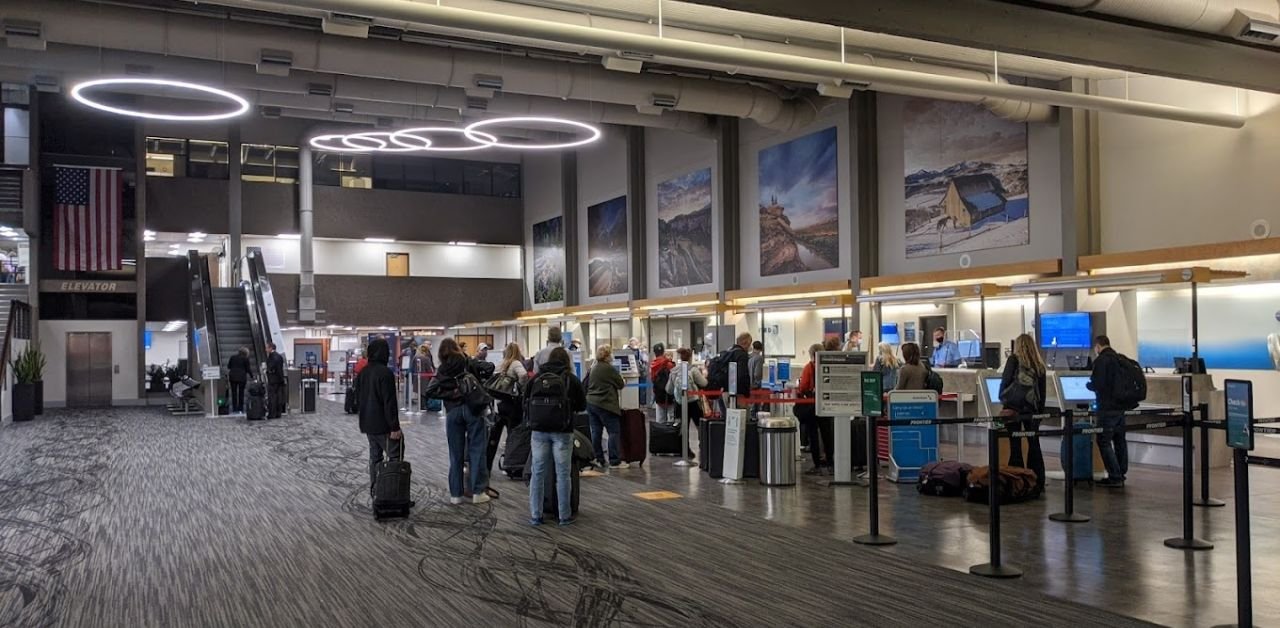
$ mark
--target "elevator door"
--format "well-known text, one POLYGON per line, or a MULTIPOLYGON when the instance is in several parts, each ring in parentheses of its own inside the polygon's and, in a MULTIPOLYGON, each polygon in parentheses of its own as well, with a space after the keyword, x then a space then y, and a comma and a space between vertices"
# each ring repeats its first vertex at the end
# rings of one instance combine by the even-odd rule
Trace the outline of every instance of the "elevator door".
POLYGON ((66 379, 67 401, 68 407, 101 407, 110 406, 112 401, 112 381, 113 371, 111 347, 112 334, 108 332, 73 332, 67 334, 66 379))

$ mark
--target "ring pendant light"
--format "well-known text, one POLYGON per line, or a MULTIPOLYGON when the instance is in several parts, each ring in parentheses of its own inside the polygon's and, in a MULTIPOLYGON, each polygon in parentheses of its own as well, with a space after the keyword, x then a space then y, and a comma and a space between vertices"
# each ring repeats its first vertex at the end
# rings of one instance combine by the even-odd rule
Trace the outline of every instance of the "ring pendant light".
MULTIPOLYGON (((419 147, 405 147, 397 145, 392 145, 394 133, 390 131, 372 131, 348 134, 342 137, 341 142, 352 150, 360 152, 379 152, 398 153, 413 152, 424 149, 419 147), (355 142, 368 142, 374 145, 361 146, 355 142)), ((424 139, 426 147, 430 147, 431 141, 424 139)))
POLYGON ((71 91, 72 98, 84 105, 103 111, 125 116, 157 120, 193 122, 222 120, 237 117, 247 112, 251 106, 247 100, 229 91, 201 84, 158 78, 121 77, 90 80, 76 84, 71 91), (227 111, 208 114, 170 114, 112 106, 92 99, 83 92, 93 88, 114 86, 152 86, 172 88, 213 95, 226 100, 233 107, 227 111))
POLYGON ((391 134, 390 139, 391 143, 410 150, 435 152, 464 152, 484 149, 499 142, 497 137, 491 134, 483 132, 472 132, 475 136, 481 138, 483 142, 476 142, 467 135, 465 129, 450 127, 420 127, 399 130, 391 134), (451 133, 465 136, 474 144, 454 147, 433 146, 431 139, 422 136, 438 133, 451 133), (407 142, 406 139, 415 140, 420 143, 407 142))
POLYGON ((598 140, 602 135, 601 129, 586 123, 560 118, 529 116, 494 118, 474 122, 463 129, 464 135, 472 141, 494 147, 521 150, 551 150, 571 148, 588 144, 598 140), (550 144, 518 144, 498 142, 490 142, 483 138, 477 131, 483 128, 507 124, 530 124, 528 123, 566 126, 589 132, 586 137, 569 142, 550 144))

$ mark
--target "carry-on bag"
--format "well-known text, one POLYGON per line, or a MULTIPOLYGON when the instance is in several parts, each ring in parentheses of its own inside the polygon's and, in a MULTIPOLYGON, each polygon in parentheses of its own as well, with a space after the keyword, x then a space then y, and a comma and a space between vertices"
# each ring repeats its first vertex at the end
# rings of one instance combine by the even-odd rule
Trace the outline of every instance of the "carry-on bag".
POLYGON ((516 480, 523 478, 525 474, 525 465, 530 458, 531 438, 531 431, 526 424, 522 423, 509 429, 504 451, 499 458, 499 468, 507 475, 509 479, 516 480))
MULTIPOLYGON (((543 510, 545 514, 558 519, 558 498, 555 467, 553 460, 548 460, 544 483, 543 510)), ((576 454, 571 457, 570 478, 571 494, 570 499, 571 511, 575 516, 579 511, 580 475, 583 465, 582 461, 576 454)), ((532 481, 532 456, 530 451, 530 456, 526 459, 524 479, 526 483, 532 481)), ((589 441, 586 447, 590 448, 589 441)))
MULTIPOLYGON (((1093 427, 1089 422, 1074 423, 1075 434, 1073 435, 1074 455, 1072 459, 1072 480, 1093 482, 1093 439, 1087 434, 1081 434, 1079 431, 1093 427)), ((1067 440, 1064 436, 1061 440, 1060 449, 1060 460, 1064 462, 1067 458, 1067 440)), ((1063 464, 1064 473, 1067 465, 1063 464)))
POLYGON ((389 456, 390 441, 388 437, 386 458, 375 466, 376 476, 373 494, 372 507, 376 519, 407 516, 414 503, 411 499, 411 466, 404 458, 404 441, 403 436, 400 440, 400 456, 394 460, 389 456))
POLYGON ((358 411, 357 402, 354 388, 350 386, 347 386, 344 395, 344 412, 347 414, 356 414, 358 411))
MULTIPOLYGON (((997 496, 1000 504, 1012 504, 1030 500, 1039 496, 1038 482, 1035 473, 1025 468, 1005 466, 1001 465, 998 472, 997 496)), ((989 490, 991 479, 990 466, 980 466, 971 470, 968 476, 964 496, 967 501, 985 504, 989 503, 989 490)))
POLYGON ((246 419, 251 420, 264 420, 267 415, 265 386, 261 382, 255 381, 249 383, 246 388, 245 403, 245 411, 246 419))
POLYGON ((621 433, 619 452, 621 461, 638 465, 643 464, 647 457, 647 420, 643 412, 637 409, 622 410, 620 423, 621 433))
POLYGON ((957 497, 963 495, 968 483, 968 477, 973 468, 971 464, 951 460, 930 462, 920 470, 917 483, 917 491, 924 495, 957 497))
POLYGON ((681 432, 679 424, 666 423, 654 421, 649 421, 649 453, 656 455, 673 456, 680 456, 682 453, 681 432))

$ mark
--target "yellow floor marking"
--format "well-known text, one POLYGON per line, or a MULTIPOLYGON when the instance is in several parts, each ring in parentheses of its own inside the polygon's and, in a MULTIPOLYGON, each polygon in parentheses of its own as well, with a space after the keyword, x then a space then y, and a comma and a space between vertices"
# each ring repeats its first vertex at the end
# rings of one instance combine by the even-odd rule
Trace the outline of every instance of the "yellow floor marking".
POLYGON ((646 500, 666 500, 682 498, 682 495, 674 492, 666 491, 651 491, 645 492, 634 493, 633 496, 646 500))

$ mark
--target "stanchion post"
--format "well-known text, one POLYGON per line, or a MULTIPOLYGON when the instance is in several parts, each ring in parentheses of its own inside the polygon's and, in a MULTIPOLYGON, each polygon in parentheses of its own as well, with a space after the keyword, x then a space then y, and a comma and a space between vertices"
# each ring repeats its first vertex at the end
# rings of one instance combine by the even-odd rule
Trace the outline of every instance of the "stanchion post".
POLYGON ((866 419, 867 427, 867 459, 869 514, 870 533, 853 538, 854 542, 862 545, 879 546, 893 545, 898 542, 891 536, 880 534, 879 529, 878 488, 878 475, 879 465, 876 432, 877 418, 869 415, 866 419))
POLYGON ((1194 480, 1193 475, 1193 429, 1192 412, 1183 412, 1183 505, 1182 509, 1183 527, 1183 536, 1164 539, 1164 545, 1173 549, 1188 550, 1206 550, 1213 549, 1213 544, 1194 537, 1194 519, 1192 509, 1194 480))
POLYGON ((998 453, 998 442, 1001 427, 992 426, 988 433, 988 459, 989 477, 988 492, 990 524, 989 522, 990 562, 970 567, 970 573, 978 576, 1004 579, 1021 577, 1022 569, 1002 563, 1000 536, 999 501, 999 485, 1000 479, 998 453))
POLYGON ((1074 513, 1074 496, 1075 474, 1074 465, 1075 451, 1074 440, 1075 432, 1073 410, 1068 410, 1062 414, 1065 444, 1065 458, 1062 462, 1065 475, 1064 496, 1064 512, 1049 514, 1050 521, 1069 523, 1079 523, 1091 521, 1090 516, 1074 513))
POLYGON ((1225 507, 1225 502, 1210 497, 1210 458, 1209 433, 1210 429, 1206 422, 1209 418, 1209 409, 1208 404, 1198 404, 1196 409, 1199 415, 1201 423, 1199 433, 1200 449, 1199 453, 1200 467, 1200 497, 1193 501, 1193 505, 1200 507, 1225 507))

